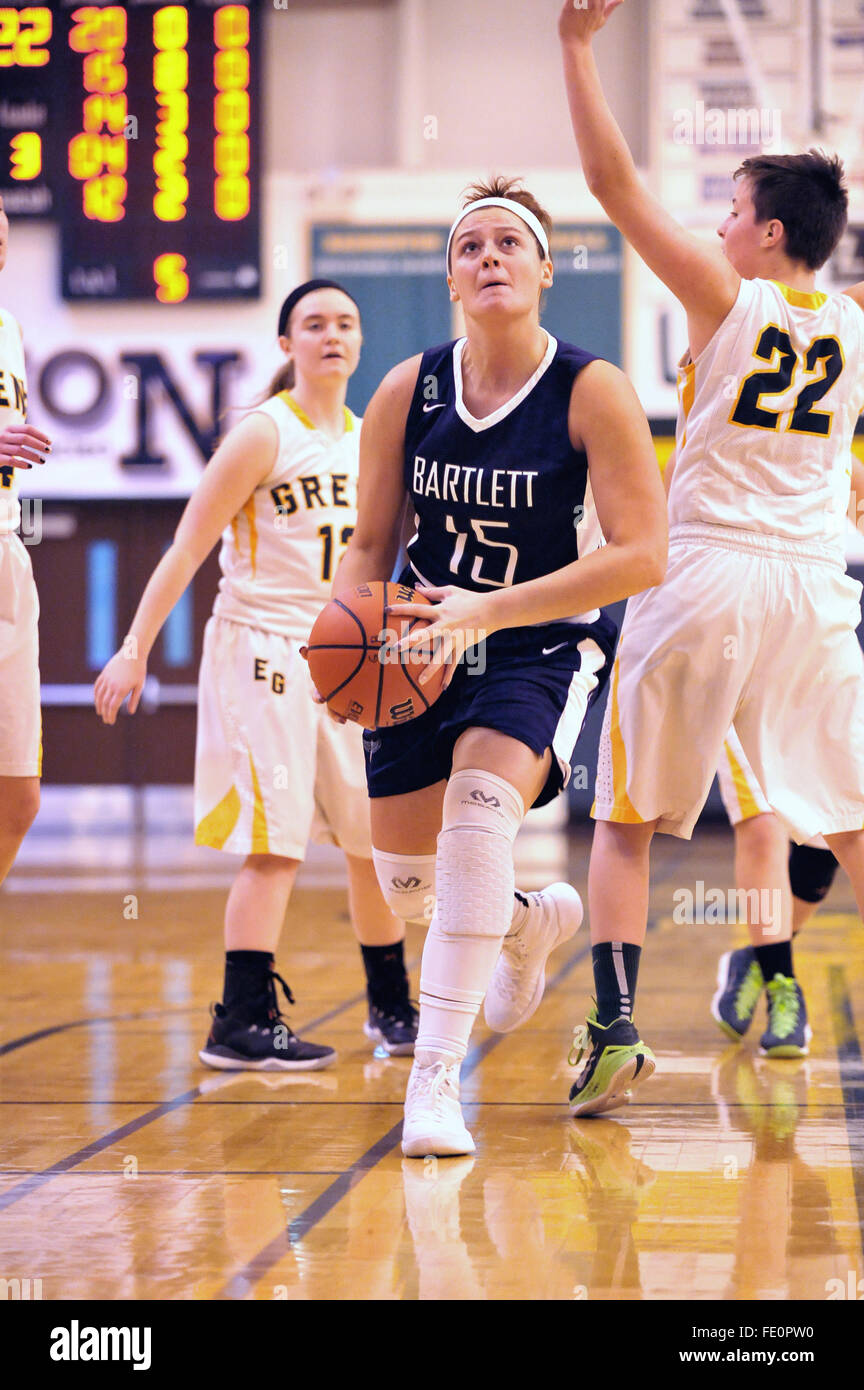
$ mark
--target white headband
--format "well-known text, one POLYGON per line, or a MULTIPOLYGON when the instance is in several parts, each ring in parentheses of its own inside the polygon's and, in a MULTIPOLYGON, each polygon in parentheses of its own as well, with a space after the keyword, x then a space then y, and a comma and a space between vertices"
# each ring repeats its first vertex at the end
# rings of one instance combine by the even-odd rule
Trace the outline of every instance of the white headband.
POLYGON ((456 218, 451 228, 447 243, 446 262, 449 269, 451 245, 457 229, 466 216, 484 207, 501 207, 510 211, 520 218, 534 233, 544 253, 544 258, 549 259, 549 245, 546 233, 540 221, 532 211, 514 200, 502 197, 488 197, 473 202, 463 209, 456 218))

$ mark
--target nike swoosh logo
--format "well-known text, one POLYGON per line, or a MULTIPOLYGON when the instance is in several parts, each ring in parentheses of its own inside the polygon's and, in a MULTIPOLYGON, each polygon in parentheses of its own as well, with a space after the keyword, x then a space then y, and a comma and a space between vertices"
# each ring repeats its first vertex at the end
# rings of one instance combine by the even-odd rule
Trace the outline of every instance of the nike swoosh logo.
POLYGON ((544 648, 542 649, 542 653, 544 656, 549 655, 553 653, 567 645, 566 641, 559 644, 548 649, 544 648))
POLYGON ((423 409, 424 413, 427 413, 433 410, 443 408, 445 407, 446 403, 428 404, 424 404, 423 409))

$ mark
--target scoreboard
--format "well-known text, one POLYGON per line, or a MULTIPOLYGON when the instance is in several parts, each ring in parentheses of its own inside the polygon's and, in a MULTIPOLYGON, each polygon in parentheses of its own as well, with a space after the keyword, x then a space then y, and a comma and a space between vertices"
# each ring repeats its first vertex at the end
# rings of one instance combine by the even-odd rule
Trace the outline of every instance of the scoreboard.
POLYGON ((62 294, 68 300, 147 300, 170 304, 190 299, 251 298, 260 294, 259 14, 257 4, 222 4, 209 0, 180 4, 81 5, 70 1, 52 5, 0 5, 0 192, 10 216, 55 218, 60 224, 62 294))
POLYGON ((0 5, 0 193, 9 216, 46 216, 54 213, 56 177, 48 171, 52 132, 56 133, 54 92, 55 67, 54 17, 50 6, 13 7, 0 5))

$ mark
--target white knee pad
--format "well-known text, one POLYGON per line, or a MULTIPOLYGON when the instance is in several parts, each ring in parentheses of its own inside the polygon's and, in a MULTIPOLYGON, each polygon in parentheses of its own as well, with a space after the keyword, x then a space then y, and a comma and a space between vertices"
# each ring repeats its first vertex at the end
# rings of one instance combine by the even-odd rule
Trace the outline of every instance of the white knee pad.
POLYGON ((436 870, 439 912, 438 928, 444 936, 503 937, 509 929, 513 913, 514 872, 511 847, 526 812, 520 793, 510 784, 495 774, 466 768, 451 775, 445 795, 442 831, 439 836, 436 870))
POLYGON ((504 835, 512 844, 525 816, 525 808, 521 795, 510 783, 490 772, 466 769, 452 773, 446 788, 443 805, 442 832, 463 827, 473 827, 490 833, 504 835))
POLYGON ((410 856, 388 853, 373 848, 372 855, 381 892, 391 911, 401 920, 429 925, 435 908, 435 875, 436 855, 410 856))

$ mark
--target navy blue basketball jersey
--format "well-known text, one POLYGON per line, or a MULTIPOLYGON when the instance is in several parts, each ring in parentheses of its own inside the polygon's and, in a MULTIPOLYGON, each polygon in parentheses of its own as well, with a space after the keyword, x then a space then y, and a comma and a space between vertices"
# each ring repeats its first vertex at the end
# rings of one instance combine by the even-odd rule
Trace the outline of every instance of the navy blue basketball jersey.
MULTIPOLYGON (((405 484, 417 516, 417 533, 408 545, 407 558, 416 577, 433 586, 453 585, 481 591, 528 581, 556 571, 604 543, 590 491, 587 455, 573 448, 568 435, 568 414, 573 381, 595 355, 549 336, 546 354, 533 376, 517 394, 484 420, 474 419, 462 399, 461 360, 465 339, 424 352, 406 425, 405 446, 405 484)), ((597 613, 579 615, 581 621, 593 621, 597 613)))

